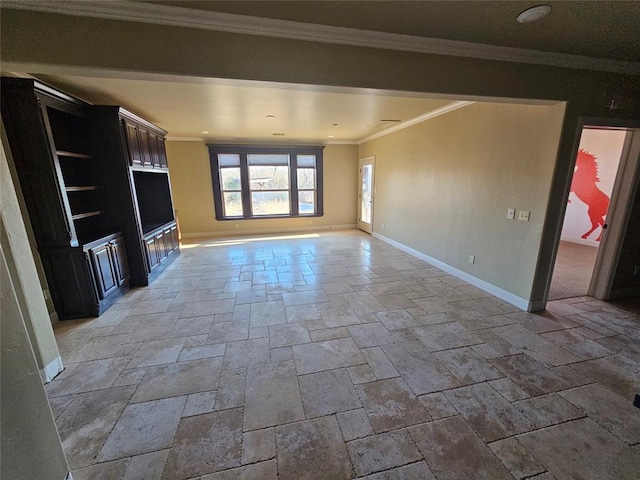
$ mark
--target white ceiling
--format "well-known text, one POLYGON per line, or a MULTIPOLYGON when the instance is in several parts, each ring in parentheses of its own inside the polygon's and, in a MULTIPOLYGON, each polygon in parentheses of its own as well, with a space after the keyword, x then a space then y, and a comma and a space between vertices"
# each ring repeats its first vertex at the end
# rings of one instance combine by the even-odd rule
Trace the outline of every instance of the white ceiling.
POLYGON ((169 138, 189 138, 216 141, 266 141, 289 142, 355 143, 390 127, 397 127, 398 122, 381 122, 381 120, 399 120, 403 123, 449 106, 455 99, 428 98, 423 95, 358 89, 346 89, 243 81, 190 79, 181 78, 170 81, 105 78, 97 77, 36 74, 32 75, 90 103, 120 105, 147 119, 168 131, 169 138))

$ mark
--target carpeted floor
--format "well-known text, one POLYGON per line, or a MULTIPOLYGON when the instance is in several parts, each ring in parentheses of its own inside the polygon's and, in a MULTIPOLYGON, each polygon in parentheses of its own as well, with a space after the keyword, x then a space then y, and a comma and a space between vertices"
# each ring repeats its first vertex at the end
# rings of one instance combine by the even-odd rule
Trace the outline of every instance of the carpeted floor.
POLYGON ((561 241, 559 248, 553 275, 549 297, 549 300, 555 300, 567 298, 583 296, 587 295, 589 285, 592 275, 598 248, 569 242, 561 241))

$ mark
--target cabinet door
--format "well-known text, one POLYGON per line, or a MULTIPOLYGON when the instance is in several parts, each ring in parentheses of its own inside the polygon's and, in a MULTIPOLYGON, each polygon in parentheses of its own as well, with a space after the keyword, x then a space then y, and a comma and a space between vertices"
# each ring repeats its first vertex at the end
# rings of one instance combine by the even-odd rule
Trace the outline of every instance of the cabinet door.
POLYGON ((149 271, 151 271, 159 264, 159 260, 157 251, 156 240, 154 236, 149 238, 145 239, 145 244, 147 256, 149 267, 149 271))
POLYGON ((119 286, 123 284, 129 276, 129 269, 126 254, 124 241, 122 237, 119 237, 110 242, 111 252, 113 256, 113 262, 116 268, 117 278, 119 286))
POLYGON ((168 165, 167 160, 164 138, 160 136, 156 137, 158 156, 158 163, 159 167, 163 168, 167 168, 168 165))
POLYGON ((170 229, 171 248, 171 252, 177 251, 179 244, 177 226, 173 225, 170 229))
POLYGON ((117 278, 116 270, 110 250, 110 244, 105 244, 94 248, 89 251, 91 260, 95 275, 100 298, 103 299, 119 286, 117 278))
POLYGON ((131 165, 143 165, 143 160, 140 142, 138 129, 137 125, 129 122, 125 121, 125 130, 131 165))
POLYGON ((151 132, 149 134, 149 141, 151 161, 151 165, 154 167, 159 167, 159 157, 158 150, 157 135, 151 132))
POLYGON ((164 232, 160 232, 155 235, 156 247, 158 254, 158 258, 159 262, 162 262, 167 256, 167 254, 165 242, 165 237, 164 232))
POLYGON ((152 163, 152 159, 150 143, 150 137, 149 132, 146 128, 138 127, 138 131, 140 140, 140 146, 143 166, 150 166, 152 163))

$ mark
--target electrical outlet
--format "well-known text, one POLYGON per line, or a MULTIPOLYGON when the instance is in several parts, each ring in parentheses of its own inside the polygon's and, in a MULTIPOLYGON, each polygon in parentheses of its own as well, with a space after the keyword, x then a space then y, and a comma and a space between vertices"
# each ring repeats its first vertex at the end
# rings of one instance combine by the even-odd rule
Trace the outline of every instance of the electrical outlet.
POLYGON ((509 207, 507 215, 507 219, 514 219, 515 217, 515 209, 509 207))
POLYGON ((475 257, 474 255, 470 255, 469 258, 469 263, 471 264, 475 264, 475 257))
POLYGON ((519 213, 518 220, 521 221, 529 221, 530 215, 530 211, 526 211, 522 210, 519 213))

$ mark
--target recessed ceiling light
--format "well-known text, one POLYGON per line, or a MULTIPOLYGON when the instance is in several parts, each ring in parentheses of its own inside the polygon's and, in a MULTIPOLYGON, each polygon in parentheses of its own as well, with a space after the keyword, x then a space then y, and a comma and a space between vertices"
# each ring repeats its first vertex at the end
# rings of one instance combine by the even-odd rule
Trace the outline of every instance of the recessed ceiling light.
POLYGON ((331 138, 335 137, 335 135, 331 134, 329 134, 328 137, 331 138))
POLYGON ((208 131, 202 131, 199 133, 203 134, 207 134, 210 132, 208 131))
POLYGON ((271 135, 276 136, 284 136, 285 134, 286 133, 281 133, 277 132, 279 133, 274 133, 271 135))
POLYGON ((548 14, 552 9, 552 7, 548 5, 540 5, 528 9, 520 13, 517 18, 517 22, 525 24, 532 23, 542 18, 548 14))
POLYGON ((338 126, 338 123, 333 123, 333 126, 338 126))
POLYGON ((266 118, 272 119, 275 118, 275 115, 266 115, 266 118))

